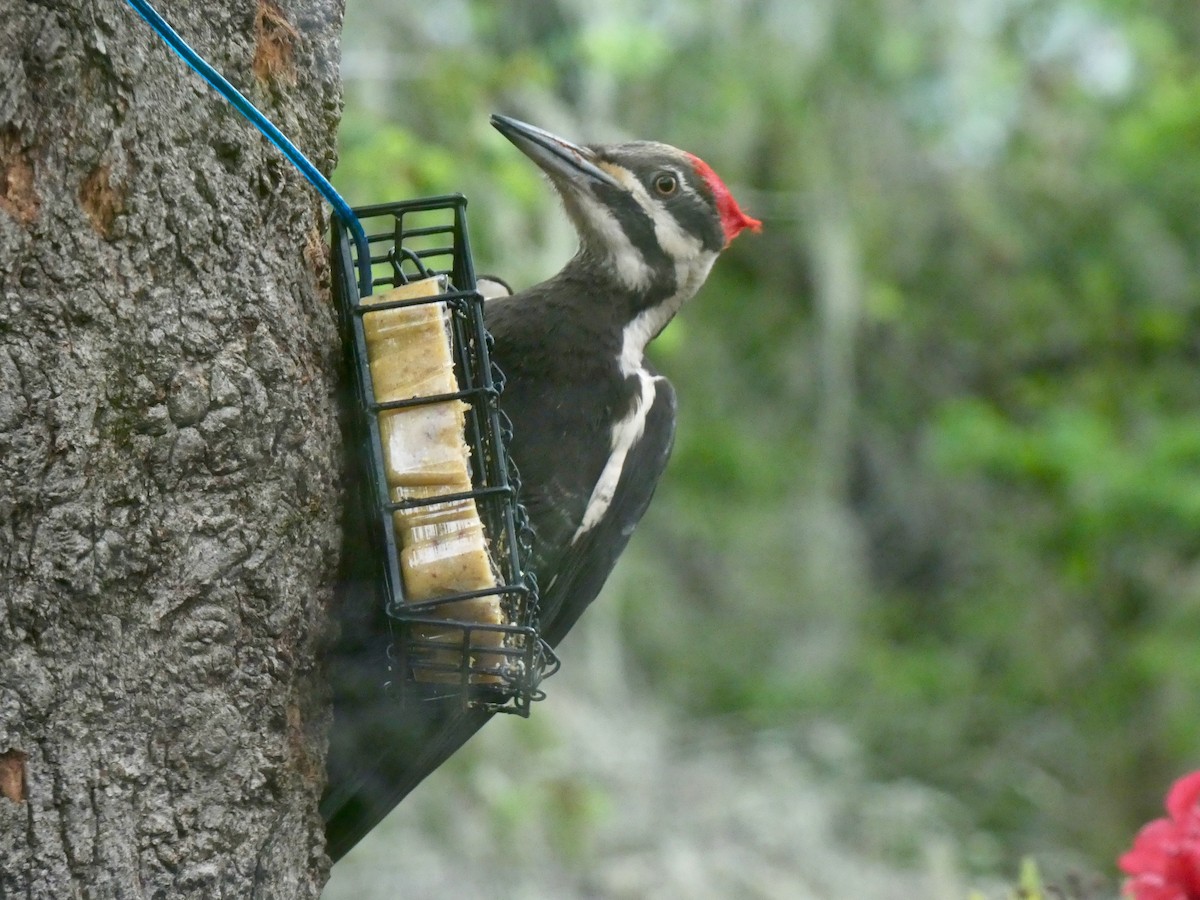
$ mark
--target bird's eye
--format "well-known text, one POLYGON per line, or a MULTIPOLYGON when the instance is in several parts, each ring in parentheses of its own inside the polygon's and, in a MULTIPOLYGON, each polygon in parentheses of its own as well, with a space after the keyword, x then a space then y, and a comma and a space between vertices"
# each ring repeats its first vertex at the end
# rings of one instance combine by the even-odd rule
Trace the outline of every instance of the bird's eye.
POLYGON ((678 190, 678 179, 673 173, 667 172, 661 172, 655 176, 653 183, 655 191, 660 195, 665 197, 673 195, 678 190))

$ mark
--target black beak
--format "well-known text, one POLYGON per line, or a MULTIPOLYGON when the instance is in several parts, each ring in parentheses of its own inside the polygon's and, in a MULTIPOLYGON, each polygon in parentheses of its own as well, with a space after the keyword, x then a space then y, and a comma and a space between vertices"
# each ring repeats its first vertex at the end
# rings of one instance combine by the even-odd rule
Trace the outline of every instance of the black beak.
POLYGON ((564 178, 569 182, 580 184, 589 180, 619 188, 621 184, 596 164, 596 154, 589 148, 575 144, 534 126, 506 116, 494 114, 490 117, 492 125, 551 176, 564 178))

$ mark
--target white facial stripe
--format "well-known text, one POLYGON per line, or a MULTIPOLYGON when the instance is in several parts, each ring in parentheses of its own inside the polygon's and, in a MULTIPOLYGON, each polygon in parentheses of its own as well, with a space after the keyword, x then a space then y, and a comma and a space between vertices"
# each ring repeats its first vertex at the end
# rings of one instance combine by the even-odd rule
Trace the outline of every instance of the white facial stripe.
POLYGON ((701 250, 698 254, 686 263, 677 262, 676 266, 677 284, 677 299, 676 311, 699 290, 707 278, 718 256, 718 252, 701 250))
MULTIPOLYGON (((700 239, 686 233, 662 203, 652 197, 640 180, 629 170, 618 164, 606 162, 600 166, 627 190, 651 220, 658 244, 674 264, 676 290, 671 296, 638 314, 624 329, 619 366, 623 375, 629 376, 640 373, 645 347, 698 290, 708 275, 718 254, 705 249, 700 239)), ((613 261, 619 278, 632 289, 643 289, 649 286, 655 274, 642 255, 632 244, 613 214, 602 204, 589 195, 581 194, 578 199, 582 212, 589 218, 607 246, 618 248, 613 261)), ((695 193, 686 180, 679 177, 680 189, 695 193)))
MULTIPOLYGON (((638 178, 628 169, 613 163, 603 163, 602 167, 629 192, 651 220, 659 246, 674 263, 676 291, 656 306, 643 311, 624 328, 620 364, 621 373, 627 376, 634 374, 640 369, 646 344, 660 332, 686 301, 692 297, 702 284, 711 269, 717 254, 705 250, 699 239, 684 232, 674 217, 662 203, 653 198, 638 178)), ((680 177, 679 182, 682 189, 693 192, 687 181, 680 177)), ((623 243, 628 244, 628 239, 622 236, 623 243)))
POLYGON ((702 253, 703 248, 699 239, 684 232, 675 218, 660 201, 653 200, 642 183, 627 172, 629 176, 626 186, 631 192, 639 204, 651 218, 659 246, 679 267, 680 263, 689 262, 702 253))
POLYGON ((642 368, 637 373, 640 389, 631 412, 613 427, 610 455, 588 501, 583 518, 572 539, 572 545, 599 523, 612 504, 629 452, 644 432, 648 414, 656 398, 655 380, 642 368))
POLYGON ((599 233, 601 245, 612 249, 612 258, 618 277, 624 285, 633 290, 644 290, 652 283, 653 272, 640 251, 633 244, 611 211, 587 192, 583 191, 575 195, 574 199, 593 228, 599 233))

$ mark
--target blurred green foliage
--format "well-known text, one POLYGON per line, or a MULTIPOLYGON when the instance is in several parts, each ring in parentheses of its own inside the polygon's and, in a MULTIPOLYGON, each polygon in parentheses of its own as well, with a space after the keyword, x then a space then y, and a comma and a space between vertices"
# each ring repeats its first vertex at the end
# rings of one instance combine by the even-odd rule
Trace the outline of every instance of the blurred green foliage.
POLYGON ((456 190, 469 196, 477 267, 525 285, 553 273, 574 247, 551 192, 530 165, 486 125, 489 111, 504 111, 583 140, 652 137, 703 155, 766 228, 731 247, 703 292, 653 349, 682 398, 677 446, 670 471, 632 549, 618 590, 623 641, 645 684, 697 716, 725 716, 731 728, 792 728, 819 716, 845 722, 869 750, 876 777, 914 777, 955 793, 1012 852, 1074 847, 1106 867, 1140 822, 1155 814, 1164 785, 1200 760, 1200 213, 1200 6, 1175 0, 938 0, 611 2, 533 0, 459 3, 351 3, 345 70, 347 103, 337 184, 357 204, 456 190))

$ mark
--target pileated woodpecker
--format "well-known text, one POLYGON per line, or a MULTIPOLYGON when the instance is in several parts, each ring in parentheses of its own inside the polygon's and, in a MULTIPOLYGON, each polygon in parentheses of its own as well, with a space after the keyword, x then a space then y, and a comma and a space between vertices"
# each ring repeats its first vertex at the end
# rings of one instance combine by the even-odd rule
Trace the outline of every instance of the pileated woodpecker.
MULTIPOLYGON (((720 178, 699 158, 664 144, 647 142, 581 146, 514 119, 494 114, 491 124, 543 169, 559 193, 580 239, 579 251, 556 276, 523 292, 487 301, 484 319, 494 339, 493 357, 507 377, 500 405, 514 425, 510 453, 523 482, 521 496, 534 530, 533 569, 541 587, 541 635, 552 646, 556 645, 597 595, 649 503, 672 446, 676 398, 670 383, 644 361, 644 349, 703 284, 717 256, 744 229, 760 230, 760 223, 743 213, 720 178)), ((490 713, 434 702, 396 720, 384 704, 365 701, 360 690, 340 697, 336 676, 328 787, 321 808, 327 824, 327 852, 336 861, 410 791, 486 721, 490 713)))

